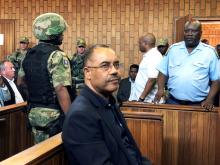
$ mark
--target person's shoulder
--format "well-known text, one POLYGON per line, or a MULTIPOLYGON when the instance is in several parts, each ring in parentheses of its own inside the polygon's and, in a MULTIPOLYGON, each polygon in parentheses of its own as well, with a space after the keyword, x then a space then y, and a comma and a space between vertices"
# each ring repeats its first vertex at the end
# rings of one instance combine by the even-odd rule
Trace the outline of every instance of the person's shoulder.
POLYGON ((19 54, 20 54, 20 50, 18 48, 17 50, 13 52, 6 57, 10 57, 15 56, 19 54))
POLYGON ((55 64, 59 64, 62 60, 62 64, 64 64, 64 66, 68 67, 69 65, 69 61, 67 56, 66 53, 63 52, 63 51, 55 50, 57 51, 53 51, 50 55, 48 59, 48 63, 50 66, 50 63, 55 64))
POLYGON ((219 56, 214 47, 212 46, 201 42, 202 49, 205 49, 211 52, 213 53, 211 54, 214 54, 219 60, 219 56))
POLYGON ((173 44, 168 48, 170 49, 174 48, 183 47, 184 45, 184 41, 180 41, 182 42, 178 42, 173 44))
POLYGON ((95 113, 96 112, 95 110, 95 106, 93 106, 93 103, 92 105, 90 101, 87 97, 80 95, 79 96, 78 95, 72 104, 68 113, 67 116, 71 116, 86 115, 91 115, 95 113))
POLYGON ((122 79, 121 80, 120 82, 122 83, 127 82, 129 81, 129 77, 127 77, 122 79))
POLYGON ((172 55, 172 52, 176 52, 176 50, 183 48, 184 48, 185 44, 184 45, 184 41, 180 41, 182 42, 178 42, 171 45, 168 49, 165 55, 163 56, 166 56, 171 53, 172 55))
POLYGON ((212 46, 201 42, 201 46, 206 49, 211 49, 209 50, 215 51, 215 48, 212 46))
POLYGON ((56 51, 53 51, 50 55, 51 58, 61 58, 66 57, 67 58, 68 57, 66 53, 62 51, 58 50, 54 50, 56 51))

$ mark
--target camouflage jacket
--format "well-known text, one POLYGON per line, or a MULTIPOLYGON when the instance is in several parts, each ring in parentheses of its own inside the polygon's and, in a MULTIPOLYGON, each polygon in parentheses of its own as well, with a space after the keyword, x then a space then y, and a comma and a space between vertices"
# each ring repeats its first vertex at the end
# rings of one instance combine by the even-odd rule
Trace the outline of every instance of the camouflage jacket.
POLYGON ((17 50, 10 55, 7 56, 7 60, 11 61, 13 64, 15 68, 17 74, 21 66, 26 54, 28 50, 22 52, 19 48, 18 50, 17 50))
POLYGON ((74 54, 72 59, 71 61, 72 75, 72 79, 75 84, 82 83, 84 82, 84 76, 83 67, 84 59, 84 55, 80 55, 74 54))

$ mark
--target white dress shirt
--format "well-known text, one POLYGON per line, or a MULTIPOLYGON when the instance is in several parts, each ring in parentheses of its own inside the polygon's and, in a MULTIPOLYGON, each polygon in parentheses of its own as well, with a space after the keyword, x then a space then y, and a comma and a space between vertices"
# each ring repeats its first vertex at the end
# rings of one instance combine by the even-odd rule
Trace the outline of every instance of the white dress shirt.
POLYGON ((10 80, 5 77, 8 82, 13 90, 15 95, 15 99, 16 103, 20 103, 24 102, 24 101, 20 93, 17 88, 17 87, 14 82, 14 78, 13 80, 10 80))

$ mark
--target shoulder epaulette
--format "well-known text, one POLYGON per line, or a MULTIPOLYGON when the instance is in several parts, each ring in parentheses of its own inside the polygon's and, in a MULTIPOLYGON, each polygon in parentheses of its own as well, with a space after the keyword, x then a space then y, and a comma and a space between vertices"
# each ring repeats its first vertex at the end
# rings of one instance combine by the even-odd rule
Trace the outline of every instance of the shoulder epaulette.
POLYGON ((213 46, 203 43, 202 44, 202 45, 211 49, 214 51, 218 59, 220 58, 216 50, 213 46))
POLYGON ((216 50, 214 49, 216 55, 219 60, 220 58, 216 50))
POLYGON ((179 42, 175 43, 170 46, 169 47, 167 51, 164 56, 166 56, 169 51, 171 48, 179 45, 183 43, 182 42, 179 42))

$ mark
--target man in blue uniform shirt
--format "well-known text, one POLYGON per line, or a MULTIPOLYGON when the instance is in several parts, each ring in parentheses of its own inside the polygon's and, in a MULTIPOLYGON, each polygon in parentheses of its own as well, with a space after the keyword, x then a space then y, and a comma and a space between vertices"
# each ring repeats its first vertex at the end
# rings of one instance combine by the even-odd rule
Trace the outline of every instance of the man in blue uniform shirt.
POLYGON ((156 103, 163 96, 164 92, 164 86, 167 81, 168 88, 170 95, 167 101, 168 104, 196 105, 200 105, 207 110, 211 110, 213 107, 213 102, 214 98, 218 91, 219 86, 218 81, 218 56, 215 51, 214 48, 204 43, 200 42, 202 31, 201 23, 196 20, 191 20, 185 23, 184 30, 184 41, 174 44, 170 48, 167 53, 158 67, 159 72, 160 71, 158 79, 158 88, 159 88, 154 100, 156 103))

